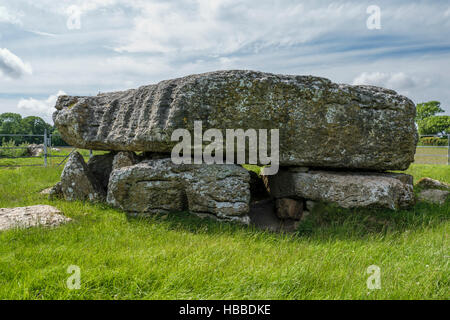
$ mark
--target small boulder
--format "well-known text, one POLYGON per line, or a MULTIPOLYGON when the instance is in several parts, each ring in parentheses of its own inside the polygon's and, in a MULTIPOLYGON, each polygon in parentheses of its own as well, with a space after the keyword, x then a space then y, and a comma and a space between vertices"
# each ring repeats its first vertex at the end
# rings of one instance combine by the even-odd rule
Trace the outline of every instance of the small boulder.
POLYGON ((53 187, 54 186, 47 188, 46 188, 40 191, 39 193, 42 195, 49 195, 53 187))
POLYGON ((287 219, 300 220, 302 216, 303 210, 303 202, 301 201, 289 198, 283 198, 279 199, 276 199, 276 212, 277 216, 281 219, 287 219))
POLYGON ((42 155, 44 151, 44 145, 42 144, 31 144, 27 146, 27 151, 29 155, 34 157, 38 157, 42 155))
POLYGON ((450 194, 450 192, 448 191, 436 189, 425 189, 420 192, 418 196, 419 200, 420 200, 437 204, 442 205, 445 203, 448 198, 450 194))
POLYGON ((76 200, 102 201, 105 197, 105 191, 102 185, 90 171, 81 154, 77 152, 73 152, 69 158, 65 166, 61 175, 61 189, 65 199, 71 201, 76 200))
POLYGON ((37 226, 54 227, 71 221, 71 219, 62 215, 60 211, 56 208, 48 205, 34 205, 34 206, 10 208, 0 208, 0 231, 16 228, 25 228, 37 226))
POLYGON ((437 180, 426 177, 423 177, 425 178, 421 178, 417 183, 416 186, 425 189, 445 189, 450 190, 450 184, 445 183, 437 180))

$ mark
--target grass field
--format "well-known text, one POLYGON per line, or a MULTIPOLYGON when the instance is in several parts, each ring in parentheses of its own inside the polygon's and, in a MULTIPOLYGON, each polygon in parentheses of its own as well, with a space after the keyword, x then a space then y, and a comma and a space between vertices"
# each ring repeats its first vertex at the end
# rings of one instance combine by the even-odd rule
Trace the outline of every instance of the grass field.
MULTIPOLYGON (((12 158, 0 157, 0 169, 5 166, 31 166, 29 165, 38 166, 44 166, 44 159, 43 155, 38 157, 12 158)), ((72 147, 59 147, 58 150, 60 151, 53 151, 49 150, 48 162, 48 166, 56 166, 65 160, 66 156, 70 154, 73 149, 72 147)), ((77 149, 77 151, 81 153, 86 160, 90 159, 89 158, 89 150, 77 149)), ((93 151, 93 155, 106 153, 103 151, 93 151)), ((64 165, 64 163, 61 164, 64 165)))
POLYGON ((424 164, 447 164, 448 158, 448 147, 429 147, 419 146, 416 148, 415 159, 415 163, 424 164))
MULTIPOLYGON (((35 228, 0 232, 0 299, 332 299, 448 299, 450 290, 449 248, 448 235, 450 228, 450 203, 440 206, 419 202, 413 209, 395 212, 384 210, 347 210, 322 206, 299 229, 297 233, 289 235, 269 233, 230 223, 222 223, 196 218, 186 213, 158 216, 146 219, 128 219, 124 213, 104 205, 78 202, 50 201, 38 192, 58 182, 62 168, 0 168, 0 208, 51 203, 73 219, 72 223, 53 229, 35 228), (366 271, 371 264, 381 268, 381 290, 369 290, 365 284, 369 275, 366 271), (81 289, 69 290, 65 284, 69 276, 66 269, 71 265, 79 266, 81 273, 81 289)), ((424 176, 450 182, 450 167, 443 165, 416 165, 407 170, 417 179, 424 176)))

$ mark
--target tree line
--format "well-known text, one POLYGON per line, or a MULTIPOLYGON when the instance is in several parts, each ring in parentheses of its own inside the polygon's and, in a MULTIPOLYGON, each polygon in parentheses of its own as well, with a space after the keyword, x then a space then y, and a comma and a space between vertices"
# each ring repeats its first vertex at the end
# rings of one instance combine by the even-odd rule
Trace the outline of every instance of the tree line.
POLYGON ((450 115, 439 115, 445 112, 440 106, 440 102, 436 101, 430 101, 426 102, 417 104, 416 109, 416 121, 418 129, 420 135, 443 135, 450 134, 450 115))
MULTIPOLYGON (((69 145, 62 140, 57 129, 53 126, 45 122, 42 118, 35 116, 22 117, 20 114, 7 112, 0 114, 0 134, 36 135, 43 135, 46 129, 49 135, 52 134, 52 145, 64 146, 69 145)), ((24 143, 43 143, 43 137, 17 136, 11 136, 9 137, 2 137, 2 144, 13 141, 17 145, 24 143)))

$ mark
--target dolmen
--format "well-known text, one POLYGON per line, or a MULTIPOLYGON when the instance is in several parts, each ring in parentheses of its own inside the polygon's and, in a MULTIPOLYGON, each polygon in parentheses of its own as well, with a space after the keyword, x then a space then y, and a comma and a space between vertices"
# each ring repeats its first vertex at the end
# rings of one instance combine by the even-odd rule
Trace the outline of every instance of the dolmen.
POLYGON ((250 223, 261 220, 255 208, 270 207, 276 223, 294 225, 304 217, 314 202, 332 203, 343 208, 380 208, 396 210, 413 206, 414 200, 412 177, 393 170, 406 170, 413 161, 418 137, 415 124, 415 105, 411 100, 391 90, 373 86, 337 84, 321 77, 284 75, 242 70, 227 70, 187 76, 120 92, 101 93, 96 96, 59 96, 53 118, 55 125, 65 141, 78 148, 109 151, 102 155, 95 155, 86 163, 77 151, 71 155, 54 190, 68 200, 104 201, 133 215, 145 215, 183 211, 222 220, 250 223), (243 164, 263 166, 260 176, 247 170, 243 164))

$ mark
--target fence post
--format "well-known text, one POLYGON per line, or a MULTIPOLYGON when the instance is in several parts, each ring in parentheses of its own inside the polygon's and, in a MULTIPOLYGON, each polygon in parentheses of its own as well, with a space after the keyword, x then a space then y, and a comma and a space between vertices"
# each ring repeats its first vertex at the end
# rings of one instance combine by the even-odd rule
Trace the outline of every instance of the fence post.
POLYGON ((447 165, 450 165, 450 134, 447 135, 448 141, 448 152, 447 165))
POLYGON ((45 128, 44 133, 44 166, 47 167, 47 131, 45 128))

